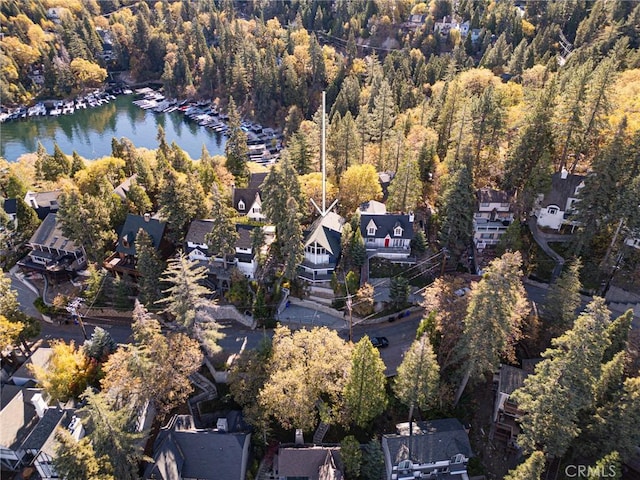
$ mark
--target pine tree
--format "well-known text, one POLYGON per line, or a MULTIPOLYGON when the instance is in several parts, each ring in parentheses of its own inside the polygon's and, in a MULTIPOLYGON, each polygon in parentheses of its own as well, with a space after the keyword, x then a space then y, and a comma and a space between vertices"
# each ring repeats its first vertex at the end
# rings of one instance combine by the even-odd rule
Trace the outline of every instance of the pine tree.
POLYGON ((506 476, 504 480, 540 480, 545 468, 545 458, 543 453, 539 451, 534 451, 524 462, 519 465, 506 476))
POLYGON ((360 142, 360 137, 357 129, 357 125, 350 111, 347 111, 343 117, 337 112, 333 117, 329 129, 327 141, 327 160, 333 171, 333 178, 339 180, 344 171, 359 160, 360 142))
POLYGON ((168 224, 169 230, 167 234, 168 239, 177 245, 181 244, 187 229, 193 219, 205 217, 207 213, 206 208, 206 198, 199 182, 191 176, 178 172, 169 168, 162 183, 158 197, 159 211, 160 215, 168 224))
POLYGON ((234 211, 226 206, 216 185, 214 185, 212 191, 211 199, 212 203, 211 216, 215 220, 212 224, 212 230, 205 237, 209 250, 212 254, 221 256, 226 270, 228 259, 235 254, 235 246, 239 235, 233 222, 233 217, 234 211))
POLYGON ((349 435, 342 440, 340 444, 340 453, 344 465, 346 477, 351 479, 355 479, 359 478, 362 460, 362 454, 358 440, 353 435, 349 435))
POLYGON ((582 264, 580 260, 576 259, 568 268, 564 270, 556 282, 552 284, 548 292, 545 300, 544 313, 544 317, 549 323, 553 332, 560 334, 570 327, 576 316, 576 312, 581 302, 580 292, 581 284, 579 277, 582 264))
POLYGON ((395 122, 396 112, 396 107, 391 89, 386 80, 383 80, 380 87, 378 94, 372 97, 374 99, 372 112, 369 118, 368 138, 371 141, 378 144, 378 149, 377 164, 380 169, 384 165, 383 158, 384 144, 395 122))
POLYGON ((144 434, 132 431, 132 411, 128 408, 116 408, 103 393, 94 393, 89 389, 82 395, 87 405, 80 410, 87 415, 87 422, 86 427, 97 458, 101 459, 106 457, 111 467, 114 478, 121 480, 134 480, 138 478, 138 463, 142 458, 142 448, 139 443, 144 434))
POLYGON ((471 243, 473 220, 472 216, 475 203, 472 174, 467 166, 462 166, 452 176, 449 182, 449 186, 443 193, 439 215, 441 220, 440 235, 442 245, 446 247, 455 259, 460 259, 471 243))
POLYGON ((151 237, 141 228, 136 235, 135 245, 137 261, 136 268, 140 276, 138 280, 138 289, 141 302, 146 305, 154 304, 160 297, 160 276, 164 269, 164 264, 159 256, 157 251, 153 245, 151 237))
POLYGON ((422 184, 420 177, 418 162, 413 159, 407 159, 401 163, 389 187, 389 195, 386 208, 390 211, 409 212, 415 210, 422 195, 422 184))
POLYGON ((378 415, 383 412, 387 404, 385 385, 386 381, 384 364, 377 349, 372 345, 369 337, 365 336, 356 343, 351 355, 351 369, 343 393, 346 417, 351 424, 364 428, 378 415))
POLYGON ((611 344, 605 333, 609 320, 609 313, 602 298, 596 297, 576 320, 572 329, 552 341, 552 348, 543 353, 544 360, 536 367, 535 374, 528 377, 525 381, 524 386, 513 393, 512 397, 522 411, 526 412, 521 420, 522 431, 518 438, 518 443, 527 451, 541 450, 549 457, 560 457, 565 454, 571 442, 579 434, 578 417, 580 412, 591 405, 593 401, 592 389, 600 370, 600 364, 604 351, 611 344))
POLYGON ((403 360, 398 369, 393 388, 396 395, 400 401, 411 409, 410 416, 414 407, 425 410, 431 406, 436 395, 440 379, 439 374, 439 366, 428 336, 424 335, 419 339, 414 341, 405 355, 403 360))
POLYGON ((211 315, 210 310, 215 307, 207 298, 212 292, 202 284, 206 276, 207 267, 199 266, 197 262, 189 260, 184 254, 180 254, 178 258, 172 259, 163 273, 162 280, 170 286, 163 291, 166 296, 155 303, 167 305, 164 312, 169 314, 174 320, 176 324, 192 338, 199 340, 204 347, 211 353, 221 350, 216 342, 223 336, 219 331, 219 327, 211 315))
POLYGON ((391 303, 393 307, 397 309, 402 308, 406 306, 409 298, 410 290, 409 282, 406 277, 402 276, 395 276, 391 280, 389 295, 391 299, 391 303))
POLYGON ((372 438, 365 446, 364 449, 361 470, 361 475, 364 480, 381 480, 385 467, 384 462, 384 455, 379 442, 376 438, 372 438))
POLYGON ((83 348, 86 355, 90 358, 102 363, 116 350, 117 345, 109 333, 101 327, 95 327, 94 331, 89 339, 84 342, 83 348))
POLYGON ((453 404, 458 403, 470 378, 480 376, 497 369, 501 357, 513 358, 514 345, 521 336, 521 327, 523 319, 530 310, 522 282, 522 261, 520 253, 507 253, 491 262, 480 281, 473 285, 465 321, 461 347, 466 357, 463 368, 464 375, 453 404))
POLYGON ((236 180, 236 185, 240 186, 248 184, 249 171, 247 165, 248 156, 247 137, 245 133, 241 128, 240 117, 236 109, 235 103, 232 97, 229 100, 228 113, 229 117, 228 126, 228 139, 225 147, 226 163, 226 167, 234 176, 236 180))
POLYGON ((112 470, 108 458, 105 456, 98 458, 89 437, 85 437, 77 440, 72 436, 70 432, 64 429, 59 429, 56 433, 56 439, 58 443, 53 461, 56 473, 61 477, 70 480, 115 480, 112 474, 112 470))
POLYGON ((74 150, 72 154, 72 162, 71 166, 70 175, 73 176, 79 171, 85 169, 86 167, 83 160, 82 159, 75 150, 74 150))

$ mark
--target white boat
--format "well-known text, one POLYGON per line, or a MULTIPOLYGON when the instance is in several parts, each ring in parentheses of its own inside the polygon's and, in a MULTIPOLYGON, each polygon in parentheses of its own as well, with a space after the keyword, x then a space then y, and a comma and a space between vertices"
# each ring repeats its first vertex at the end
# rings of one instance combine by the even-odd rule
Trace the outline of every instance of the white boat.
POLYGON ((52 116, 58 116, 62 114, 62 110, 60 108, 56 107, 55 108, 51 110, 49 114, 52 116))
POLYGON ((123 89, 122 93, 125 95, 129 95, 133 93, 134 92, 130 89, 123 89))

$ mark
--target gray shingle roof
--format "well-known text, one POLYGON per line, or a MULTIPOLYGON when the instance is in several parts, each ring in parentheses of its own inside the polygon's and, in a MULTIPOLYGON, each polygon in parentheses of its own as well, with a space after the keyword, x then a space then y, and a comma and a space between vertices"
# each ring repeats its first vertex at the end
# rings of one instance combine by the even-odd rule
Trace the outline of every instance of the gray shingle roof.
POLYGON ((29 242, 33 245, 37 245, 69 252, 76 252, 80 250, 73 241, 68 239, 63 233, 57 221, 57 217, 55 213, 49 213, 32 236, 29 242))
POLYGON ((116 252, 136 256, 135 243, 138 231, 142 228, 151 237, 154 248, 158 249, 160 245, 166 226, 166 222, 162 222, 156 219, 150 218, 147 222, 144 217, 139 215, 128 214, 124 224, 121 230, 120 238, 116 247, 116 252))
POLYGON ((320 476, 320 467, 332 461, 338 470, 343 469, 341 460, 339 447, 305 446, 307 447, 285 447, 279 449, 277 460, 278 477, 307 477, 311 480, 318 480, 320 476))
POLYGON ((205 219, 203 220, 193 220, 190 225, 188 232, 185 238, 185 241, 197 244, 206 244, 205 238, 207 234, 211 232, 213 228, 214 220, 210 219, 205 219))
POLYGON ((396 465, 401 461, 407 459, 409 454, 409 442, 411 438, 411 460, 415 463, 427 463, 448 460, 457 454, 463 454, 468 458, 472 456, 472 452, 468 436, 460 422, 456 419, 440 419, 427 422, 417 422, 413 424, 414 432, 412 437, 408 436, 408 424, 400 424, 399 427, 407 429, 406 435, 383 435, 383 447, 388 449, 392 463, 396 465))
POLYGON ((476 195, 479 203, 510 203, 510 197, 508 193, 503 191, 487 188, 484 188, 477 190, 476 195))
POLYGON ((261 173, 252 173, 248 184, 248 188, 251 189, 255 189, 259 190, 262 184, 266 178, 268 174, 268 172, 263 172, 261 173))
POLYGON ((566 206, 567 200, 571 197, 575 197, 575 190, 586 177, 580 175, 568 174, 566 179, 561 179, 561 171, 552 175, 551 190, 545 194, 541 206, 546 207, 553 205, 558 206, 562 211, 566 206))
POLYGON ((525 378, 529 375, 529 373, 519 368, 507 365, 502 365, 500 368, 499 383, 499 389, 501 393, 511 394, 517 389, 523 386, 525 378))
POLYGON ((70 422, 70 415, 67 414, 67 411, 59 408, 48 408, 38 423, 20 447, 23 450, 33 450, 40 451, 51 438, 53 436, 58 425, 70 422))
POLYGON ((17 386, 8 384, 3 384, 0 389, 0 445, 14 449, 24 441, 29 432, 28 425, 37 418, 35 409, 30 399, 41 390, 17 386))
POLYGON ((233 190, 233 208, 242 213, 247 213, 253 204, 256 199, 256 197, 259 193, 259 189, 249 188, 239 188, 233 190), (245 206, 243 210, 238 210, 238 203, 242 200, 245 206))
POLYGON ((243 464, 247 459, 243 453, 245 444, 250 441, 250 433, 222 433, 212 430, 199 430, 194 428, 192 423, 187 422, 180 426, 180 422, 182 416, 174 417, 167 427, 160 432, 154 448, 154 464, 148 468, 145 477, 166 480, 181 480, 185 478, 196 478, 200 480, 242 480, 243 464))
POLYGON ((305 247, 314 242, 316 242, 337 258, 340 254, 341 250, 341 233, 345 220, 340 216, 333 212, 329 212, 323 217, 318 217, 310 227, 306 236, 304 243, 305 247))
POLYGON ((375 233, 374 238, 384 238, 388 235, 392 238, 412 239, 414 235, 413 228, 413 222, 409 221, 410 216, 401 214, 387 214, 383 215, 361 215, 360 220, 360 227, 363 238, 368 237, 367 226, 371 220, 377 226, 375 233), (398 225, 402 226, 402 235, 398 237, 394 237, 394 228, 398 225))

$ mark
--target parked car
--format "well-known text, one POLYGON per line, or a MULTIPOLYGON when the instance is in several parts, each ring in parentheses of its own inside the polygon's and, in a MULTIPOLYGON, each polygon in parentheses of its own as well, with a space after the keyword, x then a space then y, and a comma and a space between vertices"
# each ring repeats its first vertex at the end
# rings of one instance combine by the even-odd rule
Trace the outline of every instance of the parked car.
POLYGON ((374 347, 379 348, 384 348, 388 346, 389 342, 387 338, 385 337, 371 337, 370 340, 374 347))

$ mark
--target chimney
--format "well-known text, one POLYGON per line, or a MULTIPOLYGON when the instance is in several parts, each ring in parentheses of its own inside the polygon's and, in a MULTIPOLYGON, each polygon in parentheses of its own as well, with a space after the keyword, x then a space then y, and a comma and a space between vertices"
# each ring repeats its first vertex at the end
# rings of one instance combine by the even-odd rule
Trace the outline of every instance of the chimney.
POLYGON ((561 179, 567 179, 568 173, 568 171, 563 166, 561 173, 561 179))
POLYGON ((218 432, 222 432, 223 433, 228 431, 228 426, 227 419, 225 418, 218 418, 217 421, 217 428, 218 432))
POLYGON ((412 211, 408 213, 409 217, 409 222, 412 223, 414 222, 415 216, 413 212, 412 211))
POLYGON ((145 213, 144 216, 144 221, 148 223, 149 222, 151 217, 149 213, 145 213))
POLYGON ((295 434, 295 445, 304 445, 303 430, 301 429, 296 429, 295 434))

